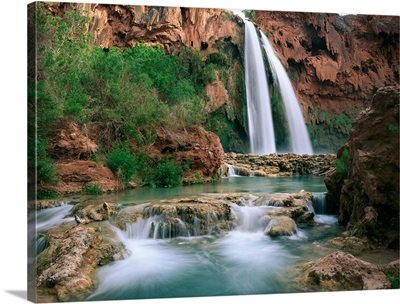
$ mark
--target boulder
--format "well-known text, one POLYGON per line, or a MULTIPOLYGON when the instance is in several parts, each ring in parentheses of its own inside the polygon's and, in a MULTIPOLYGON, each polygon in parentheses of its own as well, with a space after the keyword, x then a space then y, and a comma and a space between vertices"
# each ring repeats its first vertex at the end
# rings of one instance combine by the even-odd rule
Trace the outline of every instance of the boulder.
POLYGON ((153 145, 148 148, 147 155, 152 159, 161 158, 166 155, 172 156, 179 165, 189 164, 189 169, 183 173, 183 181, 186 183, 196 182, 199 177, 206 182, 212 180, 213 176, 217 175, 224 156, 223 149, 218 136, 211 132, 207 131, 203 128, 198 126, 190 126, 192 127, 177 128, 173 129, 161 128, 157 129, 157 135, 153 145))
POLYGON ((278 216, 270 218, 269 219, 267 215, 266 221, 268 222, 267 226, 264 231, 264 234, 274 237, 279 236, 287 236, 292 235, 296 233, 297 228, 296 224, 294 220, 287 216, 278 216))
POLYGON ((72 215, 74 215, 77 221, 82 224, 86 224, 95 221, 101 221, 108 220, 110 216, 116 213, 117 207, 115 203, 102 202, 104 203, 91 204, 86 206, 78 203, 74 208, 72 215))
POLYGON ((391 287, 390 283, 385 274, 380 270, 378 266, 361 260, 348 253, 340 251, 336 251, 309 264, 304 275, 304 282, 307 289, 315 291, 318 290, 333 291, 356 290, 364 290, 387 289, 391 287))

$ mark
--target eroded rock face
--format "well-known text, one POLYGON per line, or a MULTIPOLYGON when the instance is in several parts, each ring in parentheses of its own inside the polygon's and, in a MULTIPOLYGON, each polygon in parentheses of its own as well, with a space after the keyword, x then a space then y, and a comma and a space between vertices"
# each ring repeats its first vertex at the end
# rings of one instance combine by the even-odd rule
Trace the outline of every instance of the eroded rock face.
POLYGON ((109 5, 97 4, 92 6, 90 14, 92 18, 91 30, 95 33, 96 44, 106 48, 113 46, 122 47, 131 47, 138 43, 144 43, 150 45, 160 45, 169 52, 171 48, 178 48, 183 45, 201 50, 215 51, 215 45, 216 41, 226 38, 232 39, 236 43, 242 41, 241 28, 236 17, 229 12, 219 9, 186 8, 182 7, 160 7, 123 5, 109 5))
POLYGON ((332 14, 256 11, 257 20, 261 28, 266 32, 283 64, 288 68, 307 121, 315 123, 316 118, 311 109, 317 109, 335 114, 346 113, 353 118, 380 87, 398 84, 399 62, 399 16, 336 15, 332 14))
POLYGON ((361 113, 354 122, 348 142, 338 151, 338 159, 342 165, 340 171, 334 171, 324 179, 328 189, 328 199, 330 204, 337 204, 340 223, 347 225, 348 230, 355 236, 366 236, 375 244, 386 247, 398 248, 399 244, 399 117, 399 86, 395 87, 386 87, 378 90, 372 101, 371 107, 361 113))
POLYGON ((157 137, 154 144, 149 148, 147 153, 150 158, 160 158, 168 154, 173 156, 179 165, 189 164, 190 170, 183 173, 183 182, 190 183, 194 180, 199 177, 205 181, 210 181, 215 173, 216 175, 222 163, 224 155, 223 149, 218 136, 211 132, 207 131, 201 127, 194 126, 174 130, 161 128, 157 130, 157 137))
POLYGON ((311 290, 321 290, 321 288, 326 291, 353 290, 364 290, 387 289, 391 287, 390 283, 385 274, 380 270, 378 266, 361 260, 348 253, 337 251, 324 257, 309 265, 305 273, 304 280, 305 285, 311 290))
POLYGON ((60 161, 55 163, 56 170, 58 178, 58 185, 41 185, 40 190, 52 190, 62 195, 80 192, 90 186, 97 186, 104 192, 121 190, 123 187, 120 181, 115 176, 110 169, 93 161, 83 160, 74 161, 70 160, 71 161, 60 161))
POLYGON ((49 151, 51 156, 56 159, 74 159, 76 160, 87 159, 96 152, 98 147, 96 143, 89 138, 78 125, 76 122, 68 122, 67 125, 55 131, 55 134, 50 141, 49 146, 49 151))
POLYGON ((305 175, 313 175, 322 176, 326 174, 334 168, 335 160, 335 155, 331 154, 311 155, 281 154, 261 155, 230 153, 226 153, 224 159, 224 164, 220 171, 222 175, 226 176, 228 172, 228 165, 232 166, 236 174, 244 176, 282 176, 305 175))

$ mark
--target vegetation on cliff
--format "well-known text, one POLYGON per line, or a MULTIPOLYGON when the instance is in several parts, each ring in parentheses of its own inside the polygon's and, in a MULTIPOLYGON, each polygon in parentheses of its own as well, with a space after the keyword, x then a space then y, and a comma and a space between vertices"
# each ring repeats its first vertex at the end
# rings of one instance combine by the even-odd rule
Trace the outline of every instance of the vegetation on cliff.
MULTIPOLYGON (((61 16, 51 13, 44 4, 38 4, 36 17, 37 31, 37 78, 29 83, 29 104, 32 111, 37 110, 37 126, 34 120, 29 120, 33 128, 37 127, 37 148, 32 133, 29 143, 31 157, 37 156, 38 182, 57 183, 53 161, 50 156, 48 143, 53 131, 69 121, 75 121, 89 130, 96 125, 96 141, 100 148, 94 158, 106 164, 120 176, 122 183, 127 184, 134 174, 138 172, 152 185, 161 186, 171 186, 180 183, 182 169, 171 157, 160 165, 149 159, 144 160, 140 155, 148 145, 154 143, 157 128, 161 127, 172 128, 203 124, 217 131, 220 127, 212 123, 214 117, 218 116, 219 121, 227 127, 219 130, 225 147, 238 150, 244 135, 234 137, 238 124, 228 106, 220 117, 214 110, 207 117, 207 97, 205 91, 205 86, 215 80, 215 69, 220 71, 224 82, 228 83, 228 74, 231 68, 230 53, 232 48, 225 48, 225 52, 207 55, 193 48, 184 47, 168 55, 162 48, 138 44, 133 47, 122 50, 116 47, 102 48, 93 44, 92 33, 86 29, 90 20, 78 9, 66 10, 61 16), (132 153, 124 149, 133 143, 135 147, 134 152, 139 154, 131 154, 122 161, 122 153, 132 153), (147 165, 154 166, 154 172, 139 170, 145 166, 135 163, 139 159, 147 165), (165 173, 154 173, 161 168, 165 173), (166 172, 170 169, 170 177, 166 172)), ((32 169, 35 165, 35 160, 31 158, 30 165, 32 169)), ((233 91, 229 94, 239 94, 233 91)))

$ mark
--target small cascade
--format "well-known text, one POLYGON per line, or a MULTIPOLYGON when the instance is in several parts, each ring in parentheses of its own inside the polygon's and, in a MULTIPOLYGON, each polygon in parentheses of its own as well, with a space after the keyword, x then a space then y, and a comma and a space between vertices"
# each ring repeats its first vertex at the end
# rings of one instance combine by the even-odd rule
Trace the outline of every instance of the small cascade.
POLYGON ((241 176, 237 174, 234 166, 227 164, 228 168, 227 177, 234 177, 241 176))
POLYGON ((337 223, 337 217, 336 215, 328 214, 326 200, 326 193, 324 192, 316 192, 318 193, 313 193, 312 204, 315 216, 314 219, 317 223, 327 225, 332 225, 337 223))
POLYGON ((247 105, 248 125, 250 140, 251 152, 257 154, 267 154, 276 153, 275 139, 271 107, 267 80, 259 37, 256 29, 253 23, 244 19, 245 29, 245 75, 246 93, 247 105))
POLYGON ((66 204, 57 207, 42 209, 36 211, 36 229, 38 232, 43 231, 48 229, 59 225, 65 222, 73 221, 75 219, 71 217, 67 217, 73 209, 73 205, 66 204))
POLYGON ((325 192, 321 192, 319 193, 313 193, 312 204, 312 206, 315 212, 313 213, 318 214, 327 214, 326 198, 326 194, 325 192))
POLYGON ((289 127, 290 137, 290 141, 293 153, 300 154, 313 154, 313 150, 307 129, 304 120, 298 101, 289 77, 285 70, 285 69, 272 47, 267 37, 261 32, 261 39, 263 47, 265 51, 274 77, 279 86, 281 95, 283 102, 289 127))
POLYGON ((125 232, 123 230, 124 237, 132 240, 139 239, 169 239, 179 237, 197 237, 203 235, 209 235, 214 234, 219 231, 217 227, 219 223, 218 217, 214 212, 209 212, 200 217, 193 214, 184 214, 174 215, 158 214, 154 210, 150 210, 146 211, 145 215, 152 214, 148 217, 138 219, 135 223, 127 224, 125 232))
POLYGON ((263 221, 263 215, 265 215, 267 207, 263 206, 259 206, 255 207, 250 205, 244 206, 233 205, 232 210, 238 219, 238 225, 236 229, 242 232, 251 232, 262 231, 266 223, 263 221))

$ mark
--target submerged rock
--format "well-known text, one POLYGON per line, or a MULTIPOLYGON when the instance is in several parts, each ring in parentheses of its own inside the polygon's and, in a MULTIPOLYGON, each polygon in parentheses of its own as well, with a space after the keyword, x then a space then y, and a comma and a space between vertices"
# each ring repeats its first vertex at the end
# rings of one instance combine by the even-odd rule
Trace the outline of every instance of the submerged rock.
POLYGON ((348 253, 340 251, 336 251, 309 264, 304 276, 304 283, 307 288, 311 290, 324 290, 328 291, 351 290, 364 290, 387 289, 391 287, 391 284, 385 274, 380 270, 378 266, 361 260, 348 253))

